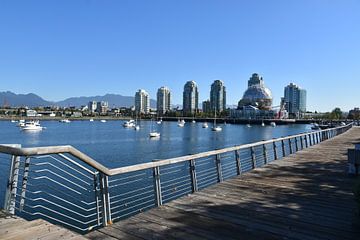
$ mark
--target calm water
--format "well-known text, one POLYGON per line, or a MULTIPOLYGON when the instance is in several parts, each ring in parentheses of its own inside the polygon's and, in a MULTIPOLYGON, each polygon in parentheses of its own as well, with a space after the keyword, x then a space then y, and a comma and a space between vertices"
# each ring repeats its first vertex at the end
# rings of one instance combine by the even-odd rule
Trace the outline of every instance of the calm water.
POLYGON ((92 122, 86 121, 74 121, 68 124, 55 121, 44 121, 40 123, 47 129, 39 132, 28 132, 20 131, 16 124, 9 121, 0 121, 0 144, 14 143, 18 143, 25 147, 60 145, 71 145, 108 167, 117 167, 152 161, 154 159, 163 159, 206 151, 231 146, 263 140, 300 133, 307 131, 311 131, 310 125, 280 125, 274 128, 270 126, 262 127, 259 125, 253 125, 250 128, 245 125, 236 125, 232 124, 222 125, 224 131, 220 132, 215 132, 211 131, 211 123, 207 129, 202 128, 202 123, 186 123, 184 128, 179 128, 176 122, 164 122, 160 125, 146 121, 141 121, 140 126, 140 131, 136 131, 132 129, 127 129, 122 127, 123 121, 110 121, 103 123, 96 121, 92 122), (150 139, 148 136, 151 126, 162 134, 159 139, 150 139))

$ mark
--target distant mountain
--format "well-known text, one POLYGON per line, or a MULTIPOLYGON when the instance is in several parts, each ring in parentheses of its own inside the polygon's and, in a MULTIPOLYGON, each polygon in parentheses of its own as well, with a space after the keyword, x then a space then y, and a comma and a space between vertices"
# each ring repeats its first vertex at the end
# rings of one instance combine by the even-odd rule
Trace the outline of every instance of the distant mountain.
MULTIPOLYGON (((36 95, 32 93, 28 94, 17 94, 7 91, 9 92, 0 92, 0 105, 8 105, 12 107, 28 106, 28 107, 51 106, 69 107, 70 106, 81 107, 79 106, 87 105, 89 101, 107 101, 110 107, 130 107, 134 105, 134 97, 130 96, 124 96, 116 94, 107 94, 103 96, 79 97, 74 97, 66 99, 62 101, 57 102, 53 102, 47 101, 36 95)), ((152 99, 150 101, 150 107, 155 108, 156 106, 156 101, 152 99)))
POLYGON ((12 92, 8 91, 6 92, 0 92, 0 105, 2 106, 6 105, 14 107, 28 106, 29 107, 45 106, 49 106, 54 105, 54 103, 49 101, 47 101, 37 95, 32 93, 26 94, 16 94, 12 92))

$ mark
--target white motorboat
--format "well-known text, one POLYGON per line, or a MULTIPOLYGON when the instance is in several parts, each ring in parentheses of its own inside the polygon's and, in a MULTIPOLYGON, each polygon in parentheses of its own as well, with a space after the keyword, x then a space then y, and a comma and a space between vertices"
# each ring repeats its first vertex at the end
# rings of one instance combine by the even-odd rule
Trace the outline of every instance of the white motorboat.
POLYGON ((162 124, 162 120, 159 120, 158 122, 157 120, 157 124, 160 124, 158 125, 162 124))
POLYGON ((203 128, 208 128, 208 126, 207 122, 204 122, 202 125, 203 128))
POLYGON ((11 120, 12 123, 16 123, 18 121, 14 120, 11 120))
POLYGON ((22 127, 26 126, 25 125, 25 121, 26 120, 22 119, 18 121, 20 122, 17 124, 17 126, 22 127))
POLYGON ((181 122, 178 122, 178 126, 180 127, 184 127, 185 123, 181 122))
POLYGON ((89 119, 90 122, 94 122, 94 119, 92 118, 89 119))
POLYGON ((68 119, 62 119, 58 122, 66 123, 70 123, 71 121, 68 119))
POLYGON ((319 124, 315 123, 314 122, 311 128, 313 130, 320 130, 320 128, 319 124))
POLYGON ((249 128, 251 127, 251 124, 249 124, 245 125, 249 128))
POLYGON ((99 121, 103 123, 104 123, 108 122, 107 121, 103 119, 101 120, 99 121))
POLYGON ((265 122, 264 124, 263 120, 261 126, 264 127, 265 126, 265 122))
POLYGON ((160 133, 158 132, 150 132, 149 135, 150 138, 160 137, 160 133))
POLYGON ((138 131, 139 129, 140 131, 140 126, 139 125, 135 125, 134 128, 134 130, 138 131))
POLYGON ((276 123, 275 122, 271 122, 270 124, 272 127, 276 127, 276 123))
POLYGON ((126 121, 123 123, 123 127, 128 128, 132 128, 136 126, 135 122, 136 121, 132 119, 128 121, 126 121))
POLYGON ((23 127, 21 127, 21 130, 26 131, 40 131, 44 129, 40 124, 39 121, 29 121, 28 123, 27 121, 23 127))

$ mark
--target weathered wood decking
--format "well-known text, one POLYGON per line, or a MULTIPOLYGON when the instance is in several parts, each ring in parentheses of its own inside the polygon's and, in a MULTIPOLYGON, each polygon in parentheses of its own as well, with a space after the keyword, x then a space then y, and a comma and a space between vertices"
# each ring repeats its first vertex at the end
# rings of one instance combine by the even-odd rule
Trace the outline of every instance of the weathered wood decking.
POLYGON ((108 227, 89 233, 85 237, 93 239, 239 239, 360 239, 360 229, 359 218, 354 215, 356 207, 352 192, 353 180, 347 173, 347 149, 352 148, 354 143, 360 142, 360 127, 355 127, 339 136, 285 158, 274 162, 264 167, 190 195, 171 202, 165 205, 116 223, 108 227))
POLYGON ((50 223, 44 220, 39 219, 31 221, 27 221, 19 217, 6 215, 4 212, 0 211, 0 239, 4 240, 8 239, 25 240, 35 239, 40 240, 45 240, 54 239, 58 240, 62 239, 67 240, 83 240, 87 239, 78 234, 72 232, 62 227, 57 226, 50 223))

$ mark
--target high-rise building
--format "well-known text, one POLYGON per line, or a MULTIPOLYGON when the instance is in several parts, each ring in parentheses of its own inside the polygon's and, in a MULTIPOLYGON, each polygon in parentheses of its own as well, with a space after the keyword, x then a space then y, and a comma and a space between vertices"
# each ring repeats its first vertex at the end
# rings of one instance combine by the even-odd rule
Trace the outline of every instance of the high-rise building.
POLYGON ((189 81, 184 85, 183 98, 183 112, 186 114, 192 114, 197 112, 198 110, 198 90, 197 85, 195 81, 189 81))
POLYGON ((137 113, 141 113, 146 114, 150 112, 150 100, 149 95, 145 90, 141 89, 140 89, 136 92, 135 97, 135 110, 137 113))
POLYGON ((202 111, 205 113, 210 113, 211 111, 211 107, 210 100, 206 100, 202 102, 202 111))
POLYGON ((95 113, 97 108, 97 102, 95 101, 90 101, 88 104, 88 111, 92 113, 95 113))
POLYGON ((108 102, 106 101, 99 101, 101 102, 97 102, 96 110, 99 114, 103 114, 107 113, 107 112, 109 108, 108 102))
POLYGON ((306 90, 302 89, 298 86, 293 83, 290 83, 289 85, 285 87, 284 92, 284 99, 283 101, 285 105, 285 108, 291 116, 300 117, 302 113, 306 112, 306 90))
POLYGON ((162 115, 170 111, 171 107, 171 96, 170 89, 167 87, 162 87, 158 89, 157 94, 157 111, 159 115, 162 115))
POLYGON ((218 112, 223 112, 226 108, 226 90, 223 81, 219 80, 215 80, 213 84, 211 85, 210 98, 211 111, 214 112, 215 110, 218 112))

